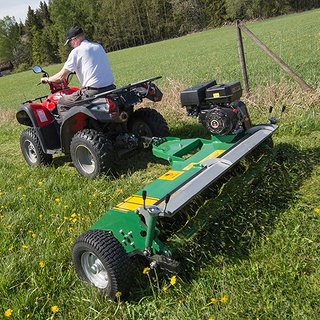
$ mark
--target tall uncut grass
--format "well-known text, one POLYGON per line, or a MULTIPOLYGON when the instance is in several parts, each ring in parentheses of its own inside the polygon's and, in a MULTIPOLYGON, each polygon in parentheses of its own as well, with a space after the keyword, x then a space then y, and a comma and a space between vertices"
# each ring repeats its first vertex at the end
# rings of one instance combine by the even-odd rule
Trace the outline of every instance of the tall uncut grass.
MULTIPOLYGON (((224 184, 217 197, 211 197, 209 192, 191 213, 204 219, 206 227, 180 248, 181 271, 176 279, 159 271, 143 274, 143 267, 137 269, 134 283, 128 300, 109 301, 100 295, 97 290, 82 283, 76 276, 71 259, 71 247, 76 237, 85 231, 107 210, 167 170, 168 166, 154 158, 149 151, 138 152, 129 159, 123 159, 116 174, 93 180, 89 180, 79 176, 65 157, 55 157, 53 166, 33 169, 27 166, 22 157, 19 146, 19 135, 24 128, 15 121, 15 111, 21 102, 47 93, 46 86, 37 86, 40 77, 29 71, 0 78, 0 319, 156 319, 318 319, 320 312, 319 228, 320 216, 320 112, 319 65, 320 47, 319 10, 246 24, 250 29, 316 90, 304 93, 271 61, 248 40, 244 39, 251 91, 250 95, 243 97, 255 123, 267 121, 269 105, 274 105, 274 115, 279 115, 282 105, 287 107, 274 138, 274 148, 264 156, 249 161, 224 184)), ((170 40, 108 54, 119 86, 153 76, 162 75, 163 79, 157 82, 165 94, 163 101, 155 106, 167 119, 172 135, 184 137, 208 136, 194 118, 188 118, 179 103, 179 92, 188 86, 212 79, 222 82, 241 80, 241 74, 237 54, 235 26, 227 26, 170 40)), ((59 70, 61 65, 44 67, 51 74, 59 70)))

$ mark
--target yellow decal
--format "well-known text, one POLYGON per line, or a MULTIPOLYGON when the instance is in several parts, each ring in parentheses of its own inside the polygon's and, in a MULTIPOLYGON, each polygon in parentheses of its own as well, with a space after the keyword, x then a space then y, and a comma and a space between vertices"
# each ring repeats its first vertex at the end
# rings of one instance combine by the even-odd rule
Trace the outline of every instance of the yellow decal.
POLYGON ((188 170, 192 168, 193 166, 198 164, 198 162, 193 162, 191 163, 182 169, 184 170, 188 170))
MULTIPOLYGON (((136 195, 136 194, 129 197, 122 202, 115 206, 114 209, 120 210, 123 211, 130 211, 135 210, 142 206, 143 204, 143 199, 141 195, 136 195)), ((148 197, 147 196, 145 203, 147 205, 152 205, 158 201, 159 200, 158 198, 148 197)))
POLYGON ((170 170, 164 174, 157 179, 164 180, 173 180, 175 179, 183 173, 183 171, 176 171, 170 170))
POLYGON ((217 157, 225 151, 226 150, 216 150, 213 152, 212 153, 202 160, 199 162, 201 163, 207 160, 212 159, 217 157))
POLYGON ((213 97, 215 98, 219 98, 220 97, 220 93, 218 91, 217 93, 213 93, 213 97))

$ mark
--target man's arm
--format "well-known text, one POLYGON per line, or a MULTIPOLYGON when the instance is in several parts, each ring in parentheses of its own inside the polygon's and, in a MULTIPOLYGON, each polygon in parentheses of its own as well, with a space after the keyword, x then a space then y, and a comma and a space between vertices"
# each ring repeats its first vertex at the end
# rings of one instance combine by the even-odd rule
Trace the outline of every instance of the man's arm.
POLYGON ((67 79, 68 75, 69 75, 70 71, 64 68, 62 68, 59 72, 52 76, 48 77, 41 78, 41 82, 45 83, 50 82, 60 82, 66 79, 67 79))

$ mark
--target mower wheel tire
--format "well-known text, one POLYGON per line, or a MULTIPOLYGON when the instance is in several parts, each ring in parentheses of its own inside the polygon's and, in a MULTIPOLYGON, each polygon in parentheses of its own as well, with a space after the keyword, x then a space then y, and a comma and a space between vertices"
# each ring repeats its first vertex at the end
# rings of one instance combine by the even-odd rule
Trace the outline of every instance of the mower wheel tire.
POLYGON ((85 129, 80 131, 75 134, 71 141, 70 148, 71 157, 74 165, 80 175, 91 178, 94 178, 98 176, 108 172, 113 165, 114 157, 114 152, 112 142, 102 133, 95 130, 89 129, 85 129))
POLYGON ((138 136, 157 137, 164 137, 169 135, 169 131, 168 126, 166 121, 161 114, 154 109, 148 108, 140 108, 135 111, 129 119, 128 124, 128 130, 132 133, 138 136))
POLYGON ((48 165, 52 163, 53 158, 52 154, 46 154, 42 149, 39 137, 38 137, 36 129, 32 127, 26 129, 21 133, 20 138, 20 147, 25 160, 28 164, 30 166, 48 165))
POLYGON ((130 263, 130 260, 123 247, 111 232, 103 230, 89 230, 77 238, 72 249, 72 258, 76 272, 79 278, 91 284, 100 289, 103 294, 115 300, 117 292, 121 292, 121 296, 126 296, 128 293, 131 286, 132 279, 130 263))

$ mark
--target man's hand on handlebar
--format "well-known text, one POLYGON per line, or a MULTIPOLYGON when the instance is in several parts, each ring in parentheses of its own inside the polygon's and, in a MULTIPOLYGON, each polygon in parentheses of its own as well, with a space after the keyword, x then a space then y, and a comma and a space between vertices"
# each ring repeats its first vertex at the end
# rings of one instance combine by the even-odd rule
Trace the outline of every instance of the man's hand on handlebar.
POLYGON ((42 78, 41 79, 41 83, 49 83, 50 81, 49 82, 49 77, 44 77, 42 78))

